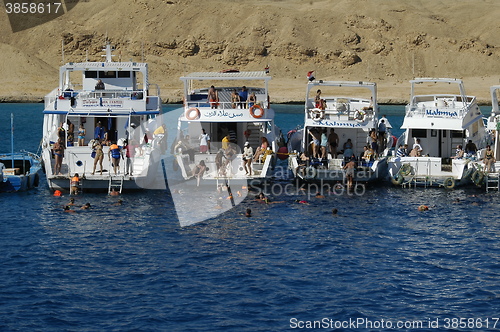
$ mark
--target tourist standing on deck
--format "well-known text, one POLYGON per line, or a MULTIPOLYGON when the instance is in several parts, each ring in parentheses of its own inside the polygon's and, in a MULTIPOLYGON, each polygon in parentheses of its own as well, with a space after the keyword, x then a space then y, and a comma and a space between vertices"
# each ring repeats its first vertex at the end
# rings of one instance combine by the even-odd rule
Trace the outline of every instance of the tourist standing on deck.
POLYGON ((252 167, 251 165, 253 157, 253 149, 249 144, 249 142, 245 142, 242 156, 243 164, 246 175, 252 175, 252 167))
POLYGON ((64 157, 64 152, 65 146, 63 141, 60 137, 56 143, 55 143, 53 148, 55 157, 55 163, 54 174, 57 175, 61 175, 62 162, 64 157))
POLYGON ((208 92, 208 101, 211 107, 211 109, 215 109, 218 108, 219 101, 218 92, 212 84, 208 92))
POLYGON ((200 153, 210 153, 210 136, 206 133, 205 129, 202 129, 202 133, 199 138, 200 140, 200 145, 199 149, 200 153))
POLYGON ((85 138, 86 132, 83 124, 80 124, 78 132, 78 146, 84 146, 85 142, 85 138))
POLYGON ((92 175, 94 175, 96 168, 98 162, 100 165, 100 173, 102 176, 103 168, 103 161, 104 155, 101 143, 99 140, 95 140, 94 142, 95 142, 92 148, 95 152, 94 162, 92 175))
POLYGON ((123 158, 120 147, 115 143, 117 142, 113 142, 110 147, 108 153, 108 157, 111 162, 113 167, 114 173, 116 176, 119 172, 119 166, 120 158, 124 159, 123 158))
POLYGON ((380 154, 384 151, 385 147, 385 143, 386 133, 387 128, 385 122, 385 120, 381 120, 379 123, 378 128, 378 136, 379 154, 380 154))
POLYGON ((246 102, 248 98, 248 92, 246 86, 243 86, 240 92, 239 93, 240 101, 239 105, 242 109, 246 108, 246 102))
POLYGON ((334 128, 331 128, 330 133, 328 137, 328 139, 330 151, 332 158, 337 158, 337 148, 339 145, 339 139, 338 135, 334 132, 334 128))
POLYGON ((98 121, 94 133, 94 139, 97 140, 102 143, 105 138, 105 133, 104 126, 103 128, 100 121, 98 121))

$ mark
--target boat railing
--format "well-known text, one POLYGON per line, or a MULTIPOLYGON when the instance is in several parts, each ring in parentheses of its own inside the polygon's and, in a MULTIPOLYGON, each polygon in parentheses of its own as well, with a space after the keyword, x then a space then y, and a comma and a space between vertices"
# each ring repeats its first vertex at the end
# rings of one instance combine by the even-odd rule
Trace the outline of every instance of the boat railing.
MULTIPOLYGON (((332 116, 347 117, 348 120, 358 120, 373 119, 375 112, 372 106, 368 104, 361 100, 355 99, 338 99, 336 100, 325 100, 325 110, 318 110, 326 115, 332 116)), ((306 110, 309 118, 313 119, 317 117, 318 108, 316 106, 313 99, 309 99, 306 110)))
MULTIPOLYGON (((229 102, 223 102, 219 101, 217 104, 217 109, 222 110, 246 109, 250 109, 249 102, 235 102, 237 103, 229 102)), ((210 103, 205 100, 201 101, 188 101, 185 105, 186 108, 211 108, 210 103)), ((269 107, 267 102, 256 101, 258 103, 254 103, 264 109, 268 109, 269 107)))

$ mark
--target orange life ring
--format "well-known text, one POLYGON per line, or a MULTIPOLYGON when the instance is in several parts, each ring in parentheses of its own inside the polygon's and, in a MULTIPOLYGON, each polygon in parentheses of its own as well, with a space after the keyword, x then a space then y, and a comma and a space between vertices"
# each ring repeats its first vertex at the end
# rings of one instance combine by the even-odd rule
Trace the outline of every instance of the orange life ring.
POLYGON ((260 118, 264 115, 264 111, 262 107, 260 105, 256 104, 254 104, 249 110, 252 117, 256 118, 260 118), (255 113, 255 109, 259 109, 260 110, 259 114, 257 114, 255 113))
POLYGON ((200 111, 197 108, 193 107, 191 108, 189 108, 185 113, 185 117, 189 120, 195 120, 199 118, 201 114, 200 115, 200 111), (194 115, 193 117, 193 113, 194 111, 194 115))

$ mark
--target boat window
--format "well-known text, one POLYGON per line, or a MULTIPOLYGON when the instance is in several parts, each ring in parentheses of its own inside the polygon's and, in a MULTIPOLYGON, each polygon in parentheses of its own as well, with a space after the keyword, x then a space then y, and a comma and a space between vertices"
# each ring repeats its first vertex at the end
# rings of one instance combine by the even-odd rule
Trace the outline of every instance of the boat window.
POLYGON ((114 71, 99 71, 99 78, 115 78, 116 76, 116 72, 114 71))
POLYGON ((454 138, 463 138, 465 137, 464 132, 465 131, 451 131, 451 137, 454 138))
POLYGON ((97 78, 97 73, 98 75, 97 71, 85 71, 84 75, 86 79, 87 78, 97 78))
POLYGON ((130 72, 128 71, 118 71, 118 78, 129 78, 130 76, 130 72))
POLYGON ((411 137, 426 138, 427 138, 427 130, 425 129, 412 129, 412 132, 411 137))

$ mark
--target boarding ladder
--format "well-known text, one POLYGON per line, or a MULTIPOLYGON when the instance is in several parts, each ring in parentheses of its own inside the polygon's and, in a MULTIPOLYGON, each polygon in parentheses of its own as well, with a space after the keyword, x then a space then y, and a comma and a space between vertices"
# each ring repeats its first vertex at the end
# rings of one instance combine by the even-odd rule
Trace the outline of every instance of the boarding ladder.
POLYGON ((122 192, 124 177, 123 175, 114 176, 110 175, 109 177, 109 181, 108 194, 112 192, 114 190, 118 191, 121 195, 122 192))
POLYGON ((486 183, 486 192, 488 192, 491 190, 493 190, 500 191, 500 181, 499 177, 500 173, 488 173, 487 172, 485 181, 486 183))
POLYGON ((485 177, 486 191, 487 193, 491 190, 495 190, 500 192, 500 171, 499 173, 500 167, 500 162, 496 162, 494 166, 494 170, 495 171, 486 173, 485 177))

